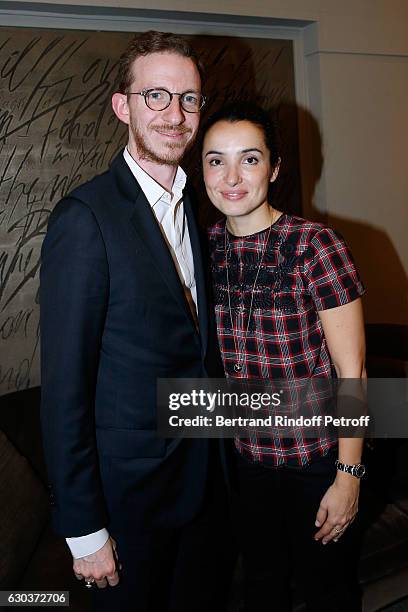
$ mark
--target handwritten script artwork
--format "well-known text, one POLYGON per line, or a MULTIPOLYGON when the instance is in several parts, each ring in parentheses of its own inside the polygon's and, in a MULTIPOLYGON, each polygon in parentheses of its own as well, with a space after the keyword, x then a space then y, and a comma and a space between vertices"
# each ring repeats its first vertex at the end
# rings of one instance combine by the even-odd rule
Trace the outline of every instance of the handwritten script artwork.
POLYGON ((40 251, 50 212, 58 201, 75 187, 104 170, 112 157, 125 142, 125 130, 112 113, 110 101, 117 68, 116 62, 127 40, 127 35, 110 35, 109 46, 103 37, 88 33, 56 33, 45 31, 34 35, 32 30, 0 30, 0 394, 39 384, 39 311, 38 296, 40 251))
MULTIPOLYGON (((127 127, 118 122, 111 109, 111 95, 114 90, 118 58, 132 35, 127 33, 59 31, 10 28, 0 28, 0 395, 40 384, 39 307, 38 299, 40 252, 50 213, 58 201, 73 189, 106 169, 114 156, 126 143, 127 127)), ((207 69, 204 91, 209 99, 207 112, 212 112, 228 100, 256 98, 267 107, 294 100, 293 65, 291 42, 283 41, 196 36, 193 42, 207 69)), ((201 194, 198 149, 196 148, 185 164, 185 168, 201 194)), ((202 217, 204 223, 209 219, 202 195, 202 217)))

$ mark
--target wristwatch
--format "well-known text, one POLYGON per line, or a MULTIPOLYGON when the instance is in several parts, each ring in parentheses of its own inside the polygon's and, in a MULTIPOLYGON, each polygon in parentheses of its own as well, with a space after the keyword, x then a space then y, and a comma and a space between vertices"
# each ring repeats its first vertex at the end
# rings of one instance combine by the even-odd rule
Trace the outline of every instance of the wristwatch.
POLYGON ((359 479, 360 479, 365 475, 366 469, 363 464, 357 464, 351 465, 343 463, 336 459, 335 464, 337 469, 344 472, 348 473, 359 479))

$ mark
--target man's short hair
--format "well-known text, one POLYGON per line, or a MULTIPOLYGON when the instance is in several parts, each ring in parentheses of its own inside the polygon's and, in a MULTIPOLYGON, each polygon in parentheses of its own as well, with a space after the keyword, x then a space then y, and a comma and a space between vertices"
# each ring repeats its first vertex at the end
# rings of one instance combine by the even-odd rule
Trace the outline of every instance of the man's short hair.
POLYGON ((134 62, 138 57, 145 56, 155 53, 175 53, 184 57, 191 59, 196 66, 202 78, 202 72, 203 72, 201 63, 197 55, 187 40, 175 34, 151 30, 136 35, 129 43, 119 60, 118 77, 118 91, 121 93, 127 93, 132 83, 134 76, 132 73, 132 67, 134 62))

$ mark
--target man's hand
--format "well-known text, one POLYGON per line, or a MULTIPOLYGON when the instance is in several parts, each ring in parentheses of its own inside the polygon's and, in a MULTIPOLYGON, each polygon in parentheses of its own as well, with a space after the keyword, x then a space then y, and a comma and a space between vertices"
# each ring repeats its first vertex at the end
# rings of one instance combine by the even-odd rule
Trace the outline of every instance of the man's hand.
POLYGON ((119 581, 118 572, 116 566, 118 559, 115 541, 110 537, 101 549, 92 554, 73 560, 73 569, 76 576, 79 580, 83 579, 97 583, 98 588, 105 588, 109 582, 109 586, 116 586, 119 581))
POLYGON ((358 510, 358 502, 360 485, 360 481, 352 475, 339 472, 334 482, 326 492, 321 501, 319 509, 316 516, 316 526, 320 528, 314 537, 316 541, 322 539, 322 544, 327 544, 330 540, 337 541, 344 531, 354 519, 358 510))

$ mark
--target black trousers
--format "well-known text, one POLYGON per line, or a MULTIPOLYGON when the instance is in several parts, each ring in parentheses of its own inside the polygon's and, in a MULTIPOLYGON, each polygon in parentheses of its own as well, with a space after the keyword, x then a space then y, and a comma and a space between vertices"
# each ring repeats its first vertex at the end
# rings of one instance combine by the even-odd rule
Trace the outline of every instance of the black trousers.
POLYGON ((213 450, 211 457, 212 463, 210 467, 206 498, 200 512, 193 521, 180 529, 146 530, 135 530, 128 534, 111 533, 116 541, 119 558, 122 567, 119 586, 100 589, 93 587, 94 611, 99 612, 201 612, 225 612, 227 608, 233 571, 236 558, 228 497, 218 453, 213 450))
POLYGON ((314 525, 318 508, 323 495, 334 480, 336 473, 334 462, 337 456, 337 449, 304 468, 271 468, 249 462, 236 452, 238 487, 237 517, 241 548, 243 555, 245 612, 257 612, 271 610, 278 612, 288 612, 292 611, 291 586, 294 578, 301 597, 306 602, 308 612, 361 612, 361 597, 357 577, 358 549, 358 520, 354 521, 347 529, 337 543, 331 542, 325 545, 313 539, 318 529, 314 525))

